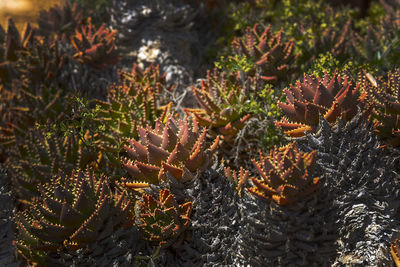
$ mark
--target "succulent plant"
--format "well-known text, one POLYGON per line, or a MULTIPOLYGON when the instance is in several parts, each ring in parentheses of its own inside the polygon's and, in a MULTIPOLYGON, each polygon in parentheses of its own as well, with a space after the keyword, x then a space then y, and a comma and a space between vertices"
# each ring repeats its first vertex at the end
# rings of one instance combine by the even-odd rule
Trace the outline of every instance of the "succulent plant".
POLYGON ((382 5, 386 12, 392 15, 392 14, 396 14, 397 11, 400 6, 400 2, 397 0, 379 0, 379 3, 382 5))
POLYGON ((288 135, 292 137, 300 137, 305 135, 305 132, 315 132, 320 120, 320 114, 330 123, 334 123, 339 116, 344 116, 345 120, 350 120, 357 112, 357 106, 360 105, 359 96, 359 84, 355 85, 353 81, 345 75, 342 79, 340 74, 335 72, 331 79, 327 73, 322 79, 313 75, 304 75, 304 80, 301 84, 299 80, 296 85, 284 90, 287 96, 288 104, 280 102, 278 104, 286 118, 284 118, 280 121, 274 124, 283 130, 288 135))
MULTIPOLYGON (((193 248, 200 253, 201 266, 236 266, 237 240, 238 231, 240 226, 239 197, 237 193, 232 187, 230 182, 224 177, 222 169, 214 166, 203 173, 200 178, 196 180, 193 192, 194 201, 192 223, 191 229, 193 233, 192 236, 193 248)), ((194 254, 188 252, 187 255, 194 254)))
POLYGON ((76 250, 66 250, 49 253, 46 259, 46 264, 49 266, 93 266, 105 267, 110 266, 122 266, 126 267, 130 266, 134 266, 137 253, 140 250, 144 243, 141 238, 139 230, 137 226, 128 228, 122 227, 115 230, 108 236, 100 240, 98 240, 87 245, 87 247, 76 250))
POLYGON ((184 108, 184 111, 188 114, 193 114, 201 126, 209 127, 215 132, 214 136, 219 135, 223 136, 223 139, 230 143, 233 141, 240 129, 244 127, 246 121, 252 116, 246 112, 246 101, 250 98, 249 94, 254 94, 254 90, 253 85, 257 84, 257 78, 251 79, 247 79, 243 84, 240 79, 232 74, 228 74, 220 72, 215 69, 213 73, 208 71, 206 81, 202 80, 201 84, 201 88, 192 87, 192 92, 202 109, 184 108))
POLYGON ((14 210, 15 212, 14 203, 15 199, 14 195, 11 191, 9 185, 9 181, 6 170, 0 165, 0 230, 0 264, 4 266, 16 267, 20 265, 16 262, 15 257, 15 245, 13 244, 14 236, 14 210))
POLYGON ((117 33, 115 30, 111 31, 105 27, 105 24, 101 25, 97 30, 92 23, 90 17, 86 25, 82 25, 76 29, 75 34, 71 38, 71 42, 75 49, 76 53, 73 57, 80 62, 92 66, 93 68, 101 70, 106 68, 117 63, 120 59, 117 53, 115 45, 115 37, 117 33))
POLYGON ((391 244, 390 248, 391 254, 395 262, 396 266, 400 266, 400 257, 399 259, 400 251, 400 242, 396 237, 396 240, 391 244))
MULTIPOLYGON (((186 189, 187 193, 186 200, 184 197, 181 203, 185 203, 190 199, 193 203, 193 209, 191 217, 191 223, 179 240, 169 247, 161 250, 155 264, 162 266, 237 266, 235 261, 237 248, 236 238, 240 220, 238 201, 239 197, 228 180, 223 176, 223 167, 219 165, 217 159, 211 167, 207 168, 204 172, 200 173, 198 179, 195 179, 190 188, 186 189)), ((178 196, 174 194, 176 200, 179 204, 178 196)))
MULTIPOLYGON (((0 85, 0 98, 1 102, 0 107, 0 127, 1 129, 6 129, 10 128, 7 124, 12 121, 14 110, 13 110, 16 103, 18 103, 20 98, 20 94, 14 90, 10 90, 6 88, 1 84, 0 85)), ((7 144, 8 137, 4 137, 8 135, 8 134, 3 132, 3 130, 0 133, 0 140, 1 148, 4 149, 7 144)))
MULTIPOLYGON (((172 102, 161 107, 161 91, 165 89, 165 75, 161 77, 158 67, 152 66, 142 71, 135 63, 130 73, 122 71, 119 73, 121 85, 112 85, 107 88, 108 92, 108 101, 96 100, 99 110, 98 116, 96 120, 99 125, 104 125, 110 130, 110 135, 100 137, 101 140, 99 149, 107 151, 119 152, 122 148, 123 144, 127 144, 123 138, 138 138, 137 126, 153 125, 158 118, 164 123, 167 116, 170 111, 172 102)), ((116 159, 120 155, 114 155, 116 159)))
MULTIPOLYGON (((125 147, 129 157, 122 160, 123 166, 131 177, 138 181, 153 184, 158 184, 162 181, 166 181, 166 173, 168 172, 177 180, 183 183, 193 180, 197 171, 205 169, 209 164, 210 159, 218 144, 219 139, 217 137, 211 146, 207 146, 205 142, 206 132, 206 128, 200 128, 195 119, 191 127, 188 118, 183 121, 176 121, 170 114, 165 125, 158 120, 154 129, 138 127, 140 142, 133 139, 127 139, 130 145, 125 147)), ((128 188, 134 189, 138 183, 126 181, 124 185, 128 188)))
POLYGON ((192 205, 192 202, 187 202, 179 206, 173 195, 166 189, 159 191, 159 199, 157 200, 151 195, 144 194, 142 197, 142 202, 139 203, 141 209, 139 217, 141 223, 140 223, 139 227, 147 240, 158 242, 160 246, 166 247, 172 244, 190 224, 190 218, 189 218, 192 205))
POLYGON ((388 73, 386 82, 382 77, 376 81, 369 73, 365 74, 367 78, 370 77, 371 81, 368 81, 364 78, 363 88, 367 94, 365 100, 370 108, 372 108, 372 116, 374 124, 375 133, 383 140, 390 145, 395 147, 400 145, 400 74, 398 70, 388 73))
POLYGON ((224 170, 225 175, 228 180, 233 183, 237 192, 239 196, 240 197, 241 197, 243 188, 245 187, 245 183, 252 178, 250 177, 249 176, 249 171, 244 169, 241 165, 239 173, 229 167, 225 167, 224 170))
MULTIPOLYGON (((134 83, 144 87, 150 85, 155 87, 158 93, 162 92, 163 87, 167 87, 165 73, 162 76, 158 65, 154 65, 152 64, 148 67, 144 69, 140 68, 135 62, 132 67, 131 72, 121 71, 120 76, 121 82, 124 84, 129 84, 134 83)), ((170 91, 172 88, 172 86, 166 88, 170 91)))
POLYGON ((238 266, 300 266, 330 266, 336 254, 336 247, 335 243, 337 239, 336 222, 336 215, 335 210, 331 209, 333 202, 333 194, 326 188, 320 186, 316 192, 289 205, 281 205, 274 201, 266 201, 262 198, 255 196, 248 191, 244 191, 238 203, 240 214, 240 219, 237 237, 236 261, 238 266))
POLYGON ((249 75, 260 74, 261 78, 268 81, 275 82, 284 80, 285 82, 289 78, 291 73, 296 70, 295 60, 296 62, 296 57, 294 54, 294 40, 284 41, 283 30, 282 30, 275 34, 272 30, 269 24, 262 32, 259 25, 256 23, 252 29, 247 28, 245 38, 235 38, 232 43, 233 49, 237 54, 244 55, 249 58, 253 58, 255 62, 254 68, 248 72, 249 75))
POLYGON ((310 152, 316 150, 318 154, 317 160, 322 183, 321 188, 325 188, 332 194, 333 198, 330 208, 337 215, 330 219, 335 225, 337 235, 336 239, 337 253, 329 265, 350 265, 391 266, 392 262, 388 246, 398 234, 397 223, 399 217, 397 213, 399 205, 397 201, 400 191, 396 172, 396 160, 390 155, 386 155, 385 151, 380 148, 381 144, 373 132, 373 127, 366 119, 363 113, 359 112, 350 122, 340 119, 335 127, 330 126, 326 120, 321 119, 321 123, 317 134, 308 134, 303 138, 297 140, 298 145, 303 151, 310 152))
POLYGON ((131 212, 131 203, 124 194, 117 191, 113 194, 105 176, 97 178, 89 169, 85 171, 77 170, 70 176, 53 176, 51 182, 39 186, 41 197, 30 209, 17 213, 18 235, 17 246, 20 253, 30 260, 43 263, 48 252, 60 250, 76 250, 96 241, 111 235, 113 231, 126 224, 132 223, 131 212))
POLYGON ((31 88, 30 91, 32 92, 42 85, 49 86, 54 86, 64 88, 66 88, 66 86, 60 77, 62 76, 62 72, 65 70, 68 59, 66 54, 61 51, 58 40, 46 39, 41 42, 39 38, 28 50, 21 52, 18 64, 18 69, 20 70, 22 82, 26 84, 31 88))
MULTIPOLYGON (((350 18, 346 21, 338 21, 335 26, 329 24, 326 28, 322 30, 321 34, 314 34, 310 41, 303 44, 304 48, 302 49, 303 55, 301 54, 302 60, 307 60, 309 65, 320 54, 324 54, 328 52, 336 59, 343 61, 347 60, 350 55, 351 48, 352 22, 350 18)), ((334 13, 333 8, 327 7, 327 17, 334 21, 334 13)), ((306 26, 302 26, 301 32, 307 31, 306 26)))
POLYGON ((1 27, 0 32, 0 81, 9 89, 15 90, 15 86, 21 86, 17 84, 28 84, 32 93, 42 85, 51 86, 60 86, 62 83, 58 79, 67 57, 59 51, 59 46, 57 41, 52 39, 43 38, 37 35, 37 29, 32 27, 28 22, 22 33, 19 33, 12 19, 8 19, 8 23, 7 34, 1 27))
POLYGON ((77 26, 83 22, 83 11, 76 2, 71 5, 71 1, 67 0, 68 1, 64 1, 62 5, 56 5, 52 7, 48 10, 44 10, 40 11, 39 16, 37 21, 38 25, 38 33, 45 36, 50 36, 54 35, 60 37, 61 37, 65 34, 66 38, 69 38, 74 32, 77 26))
POLYGON ((7 22, 7 32, 0 26, 0 81, 4 84, 10 83, 14 79, 18 77, 18 70, 16 66, 15 66, 19 56, 19 52, 23 50, 28 48, 33 42, 34 36, 34 31, 29 23, 26 24, 24 29, 22 33, 20 34, 13 21, 10 17, 7 22))
POLYGON ((306 153, 300 152, 295 141, 287 146, 279 148, 279 150, 275 147, 268 156, 263 156, 260 152, 260 162, 253 161, 262 179, 252 178, 252 182, 256 186, 246 189, 251 193, 264 199, 277 202, 280 205, 289 205, 310 194, 317 189, 319 181, 319 177, 312 177, 313 169, 316 164, 316 151, 306 153))
MULTIPOLYGON (((90 165, 97 167, 99 154, 83 146, 82 141, 78 137, 73 135, 62 137, 55 136, 47 137, 45 132, 36 130, 31 132, 22 139, 18 140, 13 150, 9 150, 9 156, 6 162, 6 166, 10 173, 14 188, 17 193, 20 200, 31 201, 39 195, 38 185, 50 182, 52 176, 62 172, 69 176, 75 168, 85 168, 90 165)), ((89 135, 87 138, 91 138, 89 135)))
MULTIPOLYGON (((26 85, 24 85, 13 89, 14 96, 5 96, 5 102, 6 106, 2 113, 4 121, 0 125, 0 145, 9 148, 15 145, 16 139, 23 139, 28 135, 30 131, 34 129, 36 124, 45 124, 58 122, 65 118, 69 108, 64 102, 64 98, 62 96, 62 92, 59 88, 53 87, 42 86, 34 92, 26 85)), ((4 90, 4 95, 11 91, 4 90)))
POLYGON ((379 23, 375 25, 371 23, 366 26, 366 34, 360 34, 355 31, 354 30, 351 38, 353 58, 357 58, 357 62, 367 63, 384 71, 388 71, 400 61, 400 50, 397 44, 397 39, 399 38, 400 22, 396 19, 398 15, 394 16, 389 16, 389 15, 380 19, 379 23))

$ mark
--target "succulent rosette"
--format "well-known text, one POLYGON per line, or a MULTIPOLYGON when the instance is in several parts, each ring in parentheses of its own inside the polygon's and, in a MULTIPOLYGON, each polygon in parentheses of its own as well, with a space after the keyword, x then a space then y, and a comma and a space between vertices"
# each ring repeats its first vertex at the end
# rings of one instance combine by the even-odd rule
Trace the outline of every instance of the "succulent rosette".
POLYGON ((138 127, 139 141, 132 139, 128 139, 129 146, 124 146, 128 154, 127 158, 123 159, 123 166, 131 177, 140 183, 127 181, 124 183, 126 187, 133 189, 138 185, 147 184, 159 184, 161 180, 166 180, 166 173, 168 172, 177 180, 183 183, 193 180, 197 171, 205 169, 209 165, 211 157, 215 150, 218 144, 218 137, 210 147, 205 141, 206 133, 206 129, 199 127, 198 123, 194 119, 192 125, 187 117, 184 121, 175 119, 169 115, 165 124, 157 120, 154 130, 149 127, 146 129, 138 127))
POLYGON ((281 121, 275 123, 276 126, 282 129, 285 133, 291 137, 299 137, 304 136, 306 131, 312 133, 316 131, 320 121, 320 116, 322 116, 330 123, 335 123, 338 117, 343 116, 347 122, 354 117, 361 102, 359 101, 360 89, 360 85, 356 84, 346 75, 343 77, 335 71, 331 78, 326 72, 323 78, 317 77, 313 75, 304 75, 303 82, 298 81, 295 85, 283 91, 286 93, 288 104, 280 102, 278 104, 285 116, 281 121))
POLYGON ((246 189, 251 193, 259 197, 276 202, 281 205, 288 205, 295 202, 299 199, 303 198, 310 194, 316 190, 319 182, 319 177, 313 177, 312 173, 316 163, 316 151, 304 153, 298 150, 297 144, 294 142, 286 146, 278 149, 276 147, 270 151, 270 154, 266 156, 260 155, 260 162, 252 160, 261 176, 259 179, 255 178, 251 179, 255 187, 246 189))
POLYGON ((27 258, 40 263, 44 261, 47 252, 65 249, 70 250, 76 250, 105 237, 131 220, 131 203, 124 194, 118 191, 112 192, 106 177, 102 176, 98 178, 89 170, 85 171, 77 170, 70 176, 54 176, 50 183, 39 186, 41 194, 40 198, 28 209, 17 214, 18 236, 17 247, 20 253, 27 258))

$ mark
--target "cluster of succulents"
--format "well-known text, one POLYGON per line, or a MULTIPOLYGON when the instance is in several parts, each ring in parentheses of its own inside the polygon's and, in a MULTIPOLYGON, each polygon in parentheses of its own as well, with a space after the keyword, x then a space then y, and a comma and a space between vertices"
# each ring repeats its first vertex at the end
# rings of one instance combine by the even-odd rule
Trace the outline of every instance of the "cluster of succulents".
POLYGON ((99 125, 105 125, 111 133, 110 136, 102 136, 101 147, 106 151, 118 151, 122 149, 122 144, 126 143, 123 138, 127 138, 138 137, 137 126, 145 127, 146 124, 154 122, 158 119, 164 122, 171 108, 171 103, 164 105, 161 104, 161 94, 163 90, 167 90, 165 83, 165 75, 161 76, 158 68, 153 65, 142 71, 137 65, 134 65, 130 73, 122 71, 119 73, 121 85, 112 85, 107 88, 108 93, 108 97, 107 101, 97 100, 96 103, 100 108, 96 120, 99 125))
POLYGON ((67 174, 71 174, 74 169, 79 168, 85 168, 89 166, 96 166, 99 159, 99 154, 84 147, 81 140, 80 141, 76 135, 56 137, 56 136, 49 137, 42 131, 32 131, 23 139, 17 141, 13 151, 9 151, 9 157, 5 163, 8 167, 13 175, 13 183, 17 185, 16 190, 18 194, 19 198, 29 202, 39 194, 38 185, 49 182, 53 176, 61 172, 67 174))
POLYGON ((0 26, 0 41, 1 45, 0 47, 1 55, 0 76, 2 84, 6 84, 11 82, 11 81, 18 73, 16 66, 19 56, 19 52, 23 51, 33 40, 33 31, 29 23, 26 24, 24 31, 20 34, 13 21, 10 17, 7 22, 7 32, 0 26))
POLYGON ((76 34, 71 36, 71 42, 74 47, 77 53, 72 56, 78 61, 89 65, 96 69, 102 69, 106 68, 110 65, 114 65, 120 60, 115 47, 115 35, 118 33, 114 30, 113 32, 106 28, 104 24, 97 29, 95 27, 92 23, 90 17, 86 25, 81 25, 80 29, 76 29, 76 34))
POLYGON ((245 38, 236 39, 231 43, 235 52, 240 55, 244 55, 249 58, 253 58, 255 62, 255 66, 249 72, 250 75, 259 74, 262 79, 269 81, 280 81, 285 78, 289 77, 291 73, 295 71, 296 64, 295 66, 296 57, 294 53, 294 40, 284 41, 283 30, 275 34, 273 32, 270 26, 267 26, 264 30, 260 30, 260 26, 257 24, 251 29, 247 28, 245 38))
POLYGON ((14 214, 15 210, 14 205, 15 197, 8 184, 7 173, 4 168, 0 164, 0 201, 1 205, 0 214, 0 235, 1 241, 0 252, 0 264, 7 266, 10 265, 11 267, 14 262, 14 255, 15 245, 13 244, 14 234, 13 230, 14 220, 14 214))
POLYGON ((400 176, 400 73, 398 69, 398 26, 399 2, 386 0, 365 5, 354 3, 346 7, 335 1, 307 0, 257 1, 213 1, 176 0, 95 2, 72 0, 39 14, 37 24, 28 24, 20 34, 11 18, 6 31, 0 26, 0 241, 0 265, 21 266, 361 266, 400 266, 399 217, 400 176))
POLYGON ((371 265, 389 265, 393 263, 390 255, 389 244, 394 241, 397 236, 396 223, 398 216, 396 212, 397 206, 395 202, 399 193, 399 189, 395 162, 391 156, 385 157, 385 151, 380 148, 382 144, 374 133, 373 126, 360 111, 348 124, 343 120, 339 120, 337 125, 331 127, 326 120, 321 121, 320 129, 316 135, 307 134, 302 140, 298 140, 299 147, 306 152, 317 150, 320 179, 333 197, 331 209, 335 214, 334 219, 337 223, 336 230, 338 245, 338 252, 331 264, 355 264, 359 262, 371 265), (381 205, 382 209, 373 209, 374 205, 381 205), (357 239, 357 246, 349 245, 357 239), (394 196, 389 198, 384 196, 394 196))
POLYGON ((54 122, 62 120, 65 116, 68 110, 68 106, 65 105, 61 95, 61 91, 57 88, 44 86, 38 89, 35 95, 27 90, 22 89, 18 91, 18 98, 13 101, 13 107, 10 107, 4 110, 4 118, 3 123, 0 127, 1 132, 0 137, 0 142, 5 146, 14 145, 17 139, 24 139, 30 130, 34 129, 36 124, 41 124, 54 122))

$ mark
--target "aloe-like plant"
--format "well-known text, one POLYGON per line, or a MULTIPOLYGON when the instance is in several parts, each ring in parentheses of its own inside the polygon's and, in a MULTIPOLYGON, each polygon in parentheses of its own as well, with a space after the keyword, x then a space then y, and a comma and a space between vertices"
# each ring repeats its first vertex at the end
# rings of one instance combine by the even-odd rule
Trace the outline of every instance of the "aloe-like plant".
POLYGON ((364 89, 368 95, 365 98, 367 105, 371 110, 371 114, 374 125, 374 131, 383 141, 392 146, 400 146, 400 73, 397 69, 396 71, 387 73, 387 80, 382 77, 376 80, 371 74, 368 73, 364 76, 368 79, 364 79, 364 89))
POLYGON ((354 30, 351 38, 352 48, 354 56, 359 62, 368 64, 383 70, 386 71, 390 70, 400 59, 400 50, 398 44, 400 25, 399 21, 397 19, 397 15, 395 16, 386 15, 385 17, 382 17, 376 25, 372 24, 367 25, 365 34, 360 34, 354 30))
MULTIPOLYGON (((321 34, 314 34, 310 42, 305 42, 303 50, 304 51, 302 56, 304 60, 309 59, 308 62, 310 63, 320 54, 330 53, 333 57, 338 59, 339 61, 343 61, 348 59, 351 48, 351 35, 353 34, 352 23, 351 18, 346 21, 339 21, 336 26, 329 25, 324 29, 322 30, 321 34)), ((333 20, 334 14, 333 10, 329 7, 326 11, 328 16, 333 20)), ((303 31, 307 31, 304 28, 303 31)))
POLYGON ((131 203, 123 193, 117 191, 113 193, 105 176, 95 177, 89 169, 87 171, 75 170, 71 176, 54 176, 50 182, 39 186, 40 198, 27 210, 19 212, 16 218, 18 227, 17 246, 18 250, 24 257, 40 264, 44 264, 47 252, 63 249, 70 250, 76 250, 109 235, 119 227, 132 222, 131 203))
POLYGON ((330 123, 335 123, 338 117, 343 116, 347 121, 354 117, 357 112, 357 108, 360 104, 359 95, 359 84, 354 85, 353 81, 345 75, 343 77, 335 71, 331 79, 327 73, 322 79, 313 75, 304 75, 303 82, 298 81, 295 86, 291 85, 290 89, 284 89, 287 96, 288 105, 281 102, 277 103, 286 117, 274 124, 283 130, 288 135, 292 137, 300 137, 305 135, 305 132, 315 132, 319 124, 321 115, 330 123))
POLYGON ((234 139, 239 131, 244 127, 245 123, 251 116, 248 111, 246 106, 251 94, 254 94, 254 85, 257 84, 257 78, 249 78, 243 83, 238 76, 231 73, 220 72, 215 69, 214 72, 208 71, 206 80, 201 80, 201 88, 192 87, 192 92, 201 108, 202 109, 190 108, 184 108, 185 112, 194 116, 201 126, 210 127, 214 135, 221 135, 225 141, 231 143, 234 139))
POLYGON ((161 75, 158 66, 151 66, 144 70, 140 69, 135 63, 131 72, 119 71, 121 85, 112 85, 107 88, 108 94, 108 101, 96 100, 97 106, 97 115, 95 119, 95 123, 100 126, 105 126, 106 130, 98 137, 98 149, 107 153, 109 159, 116 165, 120 165, 119 161, 119 157, 124 145, 127 145, 126 138, 138 138, 137 128, 149 125, 154 126, 156 119, 165 122, 168 115, 171 111, 172 102, 162 106, 161 94, 163 90, 168 90, 165 81, 165 75, 161 75))
POLYGON ((166 247, 172 244, 179 236, 190 224, 190 215, 192 204, 191 202, 187 202, 179 206, 173 195, 166 189, 159 191, 159 199, 155 199, 153 196, 145 194, 142 197, 142 202, 138 203, 141 209, 139 217, 141 223, 139 227, 147 240, 158 242, 160 246, 166 247))
POLYGON ((225 167, 224 170, 225 175, 228 180, 234 184, 235 188, 235 189, 240 197, 241 197, 243 188, 244 188, 246 181, 251 179, 253 178, 249 176, 249 171, 244 169, 243 167, 240 167, 239 173, 229 167, 225 167))
POLYGON ((106 68, 119 62, 120 58, 118 55, 115 45, 115 38, 117 31, 115 30, 111 31, 102 24, 97 30, 92 23, 90 17, 86 25, 82 25, 76 29, 75 34, 71 38, 71 42, 77 52, 73 57, 80 62, 92 66, 93 68, 101 70, 106 68))
MULTIPOLYGON (((85 168, 90 165, 93 167, 98 167, 99 154, 95 151, 90 150, 83 146, 82 141, 75 135, 58 137, 58 136, 47 137, 45 132, 35 130, 26 135, 23 139, 18 139, 12 150, 9 150, 9 154, 6 162, 6 166, 11 175, 11 179, 14 185, 14 189, 18 194, 19 199, 29 202, 38 197, 40 193, 37 187, 38 185, 50 182, 52 176, 62 172, 69 176, 75 168, 85 168)), ((91 138, 89 134, 86 138, 91 138)))
POLYGON ((72 4, 69 0, 66 1, 64 1, 62 5, 56 5, 48 10, 44 10, 40 11, 39 16, 37 21, 38 25, 38 33, 45 36, 50 36, 54 35, 61 38, 64 34, 66 38, 69 38, 71 34, 73 34, 77 26, 83 22, 83 9, 76 2, 72 4))
POLYGON ((4 96, 5 103, 7 108, 2 110, 4 120, 0 124, 0 145, 10 149, 13 146, 18 138, 23 139, 28 135, 30 131, 34 129, 36 124, 41 124, 52 123, 63 120, 68 112, 69 106, 65 105, 63 97, 61 96, 62 92, 59 88, 53 87, 42 86, 35 92, 31 92, 29 88, 15 88, 11 91, 4 88, 4 94, 1 94, 2 98, 4 96))
POLYGON ((274 82, 285 80, 285 82, 296 69, 296 57, 294 53, 294 40, 284 41, 283 29, 276 33, 274 33, 269 24, 263 31, 258 24, 255 24, 252 29, 248 28, 246 30, 246 34, 244 38, 235 38, 232 43, 233 49, 238 55, 244 55, 248 58, 254 59, 256 65, 247 73, 250 75, 260 74, 261 78, 267 81, 274 82))
POLYGON ((393 260, 394 260, 397 267, 400 266, 400 242, 396 237, 396 239, 390 246, 391 256, 392 254, 393 260))
POLYGON ((0 80, 3 84, 10 83, 14 79, 18 77, 18 70, 16 64, 18 60, 20 52, 26 49, 33 43, 34 37, 34 30, 28 22, 26 24, 22 33, 20 34, 12 18, 9 18, 7 22, 7 32, 0 26, 0 80))
POLYGON ((316 190, 319 182, 319 177, 313 177, 313 169, 316 164, 316 151, 306 153, 300 152, 295 141, 284 147, 271 149, 270 154, 264 157, 260 151, 260 163, 253 159, 254 164, 261 176, 259 179, 255 178, 251 179, 255 187, 246 188, 251 193, 266 200, 273 201, 281 205, 289 205, 310 194, 316 190))
MULTIPOLYGON (((197 171, 205 169, 209 165, 211 157, 215 150, 218 144, 219 138, 216 138, 213 144, 209 146, 205 143, 206 133, 206 129, 200 127, 194 119, 192 126, 187 117, 185 121, 175 120, 172 116, 168 116, 167 121, 165 125, 158 120, 154 129, 147 127, 147 130, 139 126, 138 130, 140 141, 133 139, 127 139, 130 145, 124 147, 129 157, 122 159, 123 166, 131 177, 135 180, 152 184, 159 184, 162 180, 166 180, 166 173, 168 172, 177 180, 183 183, 190 181, 194 178, 197 171)), ((135 189, 138 183, 127 181, 123 184, 130 189, 135 189)))
POLYGON ((0 27, 0 80, 8 89, 17 90, 14 86, 23 86, 30 87, 29 91, 32 93, 39 87, 44 84, 47 86, 59 86, 58 77, 66 61, 66 55, 60 52, 57 40, 39 37, 37 33, 37 29, 26 23, 24 29, 20 35, 12 19, 8 19, 7 33, 0 27))

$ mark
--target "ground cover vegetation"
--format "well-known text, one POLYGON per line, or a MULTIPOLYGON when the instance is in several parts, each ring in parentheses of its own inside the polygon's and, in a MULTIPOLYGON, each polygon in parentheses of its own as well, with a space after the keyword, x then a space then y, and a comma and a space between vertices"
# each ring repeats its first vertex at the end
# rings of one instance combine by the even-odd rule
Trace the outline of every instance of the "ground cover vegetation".
POLYGON ((5 266, 400 266, 400 2, 396 0, 330 1, 310 0, 108 0, 70 0, 40 13, 36 26, 27 23, 23 31, 18 31, 10 17, 6 26, 0 29, 0 265, 5 266))

